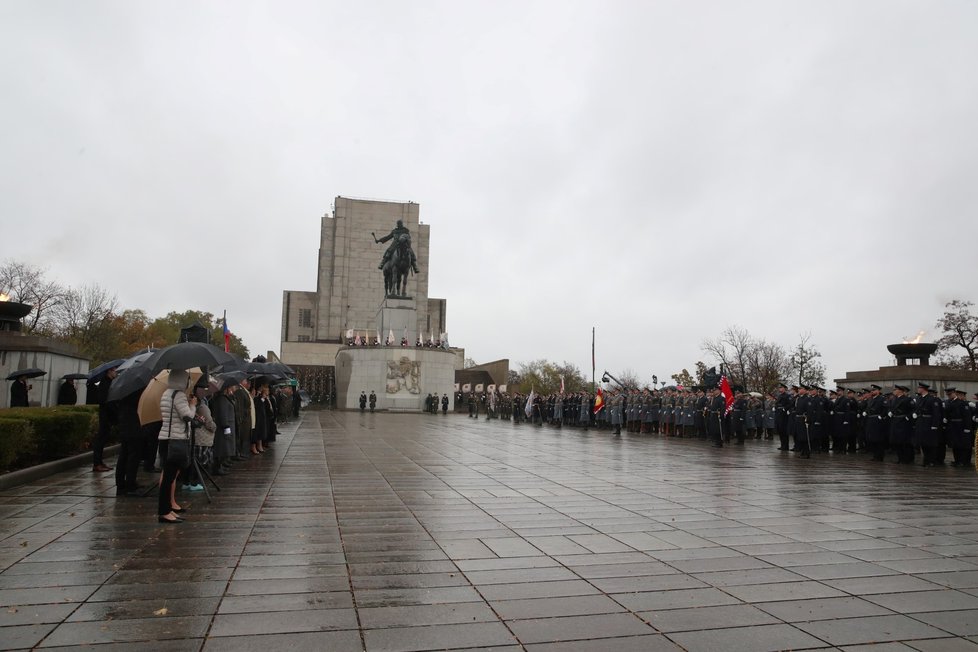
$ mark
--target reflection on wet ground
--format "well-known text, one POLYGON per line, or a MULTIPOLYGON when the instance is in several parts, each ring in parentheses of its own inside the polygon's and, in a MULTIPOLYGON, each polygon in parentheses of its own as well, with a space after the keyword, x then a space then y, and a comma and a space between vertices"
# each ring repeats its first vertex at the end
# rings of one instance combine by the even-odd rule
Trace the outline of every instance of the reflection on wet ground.
POLYGON ((0 493, 0 649, 69 648, 164 650, 472 650, 771 650, 794 649, 978 650, 978 482, 973 471, 877 464, 860 455, 799 460, 762 441, 716 450, 699 441, 550 429, 448 416, 311 412, 286 427, 271 453, 238 464, 209 505, 202 494, 191 495, 187 522, 173 527, 155 522, 155 498, 116 498, 112 475, 80 469, 0 493))

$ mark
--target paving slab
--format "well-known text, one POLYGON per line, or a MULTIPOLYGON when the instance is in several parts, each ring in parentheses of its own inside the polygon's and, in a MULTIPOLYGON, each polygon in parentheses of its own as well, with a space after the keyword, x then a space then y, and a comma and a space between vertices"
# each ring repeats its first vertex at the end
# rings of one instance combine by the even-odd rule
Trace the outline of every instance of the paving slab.
POLYGON ((268 453, 236 464, 209 501, 201 493, 179 496, 188 508, 185 523, 174 526, 156 523, 154 496, 115 498, 112 475, 73 470, 0 492, 0 649, 212 651, 325 650, 485 650, 551 652, 822 649, 950 651, 978 649, 978 479, 974 474, 870 462, 864 455, 803 460, 778 452, 772 442, 750 441, 744 447, 713 449, 703 440, 550 428, 448 416, 308 412, 286 425, 268 453))

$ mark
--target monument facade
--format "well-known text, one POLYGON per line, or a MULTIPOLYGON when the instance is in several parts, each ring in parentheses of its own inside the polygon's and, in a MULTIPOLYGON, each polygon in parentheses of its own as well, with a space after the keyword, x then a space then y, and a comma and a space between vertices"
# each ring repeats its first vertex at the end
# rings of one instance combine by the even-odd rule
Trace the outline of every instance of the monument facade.
POLYGON ((322 218, 316 291, 287 290, 283 292, 281 359, 301 373, 302 369, 328 369, 337 407, 354 408, 360 391, 376 391, 380 408, 412 410, 428 393, 436 391, 452 394, 454 368, 460 368, 465 351, 414 347, 418 339, 440 341, 447 332, 447 301, 428 296, 430 227, 420 221, 419 204, 412 202, 395 202, 336 197, 332 214, 322 218), (386 343, 391 336, 397 347, 375 346, 376 340, 386 343), (356 340, 369 342, 377 348, 351 346, 356 340), (409 346, 400 347, 403 339, 409 346))

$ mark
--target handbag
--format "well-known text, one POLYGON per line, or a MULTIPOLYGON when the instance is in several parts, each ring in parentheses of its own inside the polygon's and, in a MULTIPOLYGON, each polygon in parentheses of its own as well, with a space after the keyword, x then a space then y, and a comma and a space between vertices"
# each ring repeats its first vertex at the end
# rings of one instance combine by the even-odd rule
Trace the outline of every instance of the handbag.
MULTIPOLYGON (((189 439, 173 439, 171 438, 168 443, 167 450, 167 462, 174 464, 180 469, 186 469, 190 464, 190 443, 189 439)), ((172 429, 173 399, 179 390, 174 390, 171 396, 171 409, 169 417, 172 429)))

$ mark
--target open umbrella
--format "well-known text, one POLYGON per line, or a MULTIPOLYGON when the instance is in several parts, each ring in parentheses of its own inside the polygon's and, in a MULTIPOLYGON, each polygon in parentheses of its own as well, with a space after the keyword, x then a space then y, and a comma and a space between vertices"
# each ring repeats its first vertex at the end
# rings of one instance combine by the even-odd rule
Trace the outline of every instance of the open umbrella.
POLYGON ((195 367, 213 367, 233 361, 234 357, 215 346, 200 342, 182 342, 160 349, 144 361, 141 366, 151 369, 154 374, 166 369, 189 369, 195 367))
MULTIPOLYGON (((141 425, 163 420, 160 410, 160 401, 164 393, 168 388, 170 370, 163 370, 153 377, 140 397, 137 408, 137 412, 141 425)), ((192 388, 203 375, 203 371, 198 367, 188 370, 192 388)))
POLYGON ((34 378, 46 375, 46 371, 36 368, 30 368, 22 370, 16 371, 7 376, 6 380, 14 380, 18 378, 34 378))
POLYGON ((141 364, 151 357, 156 350, 154 348, 153 350, 145 351, 135 354, 127 358, 118 366, 117 371, 120 373, 128 369, 141 364))
POLYGON ((126 359, 117 359, 104 363, 89 371, 87 378, 91 383, 99 382, 110 369, 116 368, 122 364, 126 359))
POLYGON ((273 362, 271 363, 266 363, 267 370, 274 374, 285 377, 295 376, 295 371, 283 363, 279 362, 273 362))
POLYGON ((88 374, 84 373, 69 373, 62 376, 62 380, 79 380, 88 378, 88 374))

